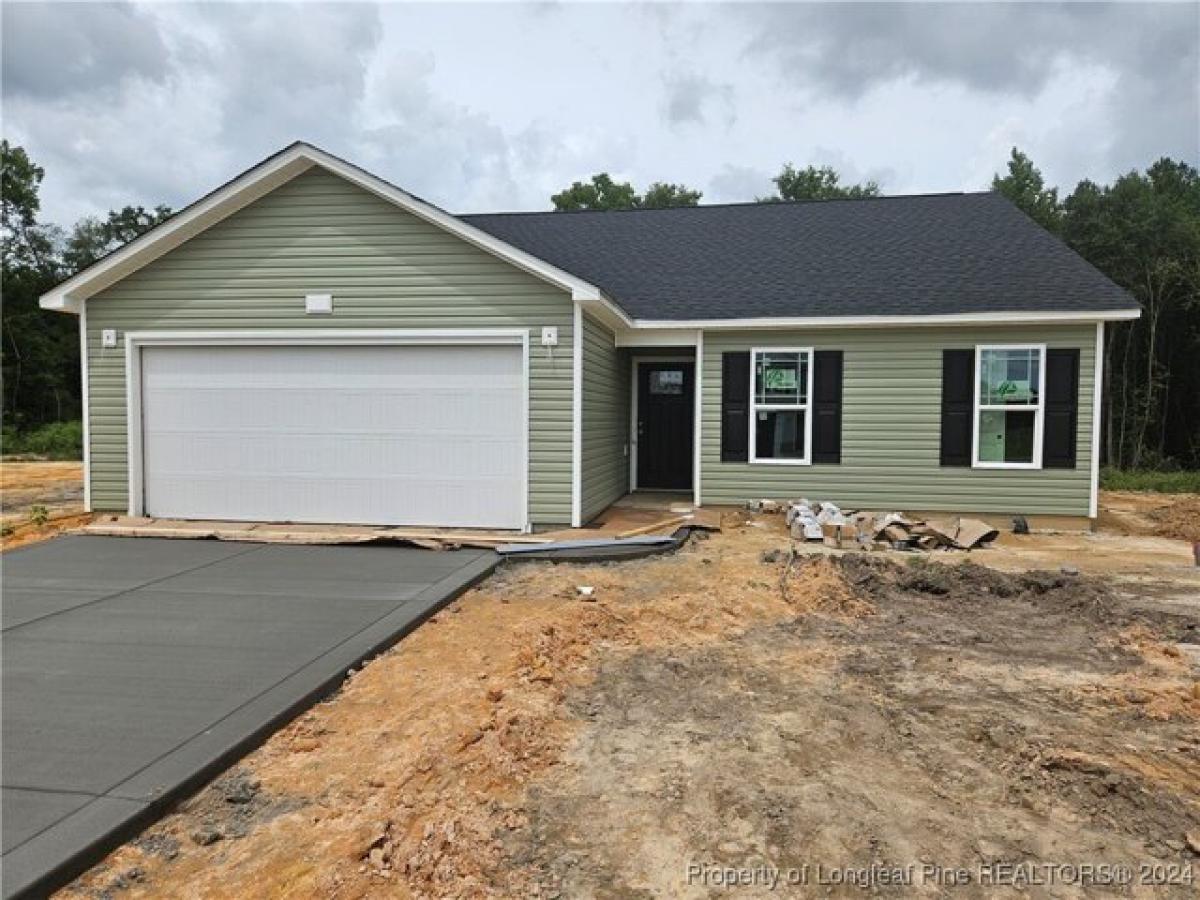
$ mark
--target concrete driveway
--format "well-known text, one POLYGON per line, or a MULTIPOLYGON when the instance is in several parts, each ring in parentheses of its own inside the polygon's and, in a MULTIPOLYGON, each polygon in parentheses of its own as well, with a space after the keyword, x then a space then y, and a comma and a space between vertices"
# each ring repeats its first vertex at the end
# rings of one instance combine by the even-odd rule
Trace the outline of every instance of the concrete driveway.
POLYGON ((487 550, 427 551, 387 546, 294 546, 206 541, 70 536, 11 552, 0 558, 3 580, 3 859, 3 895, 40 894, 66 881, 341 682, 348 668, 393 643, 490 571, 496 555, 487 550))

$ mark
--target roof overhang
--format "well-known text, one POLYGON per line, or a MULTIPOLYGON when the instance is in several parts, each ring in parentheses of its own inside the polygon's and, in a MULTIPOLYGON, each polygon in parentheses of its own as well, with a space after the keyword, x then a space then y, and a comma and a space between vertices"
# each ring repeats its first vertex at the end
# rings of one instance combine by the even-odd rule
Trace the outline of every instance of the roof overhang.
POLYGON ((186 208, 154 228, 45 293, 40 299, 42 309, 79 313, 87 299, 171 251, 193 237, 313 167, 321 167, 400 207, 404 210, 529 273, 569 292, 573 299, 594 309, 600 316, 626 328, 632 320, 596 286, 492 236, 437 207, 356 166, 302 141, 282 150, 186 208))
POLYGON ((930 315, 888 315, 801 317, 780 317, 674 320, 657 320, 637 319, 632 323, 635 330, 670 330, 689 329, 712 330, 859 327, 917 327, 978 325, 1049 324, 1075 324, 1138 319, 1142 312, 1138 309, 1088 311, 1007 311, 930 315))

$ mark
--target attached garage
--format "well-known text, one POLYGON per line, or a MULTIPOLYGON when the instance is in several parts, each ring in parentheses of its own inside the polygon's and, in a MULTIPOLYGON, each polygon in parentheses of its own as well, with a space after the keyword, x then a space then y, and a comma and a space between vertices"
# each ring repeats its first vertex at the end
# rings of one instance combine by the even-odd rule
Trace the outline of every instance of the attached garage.
POLYGON ((456 526, 519 529, 526 524, 526 338, 517 331, 454 336, 355 333, 184 335, 130 333, 129 340, 131 511, 164 518, 291 522, 456 526))

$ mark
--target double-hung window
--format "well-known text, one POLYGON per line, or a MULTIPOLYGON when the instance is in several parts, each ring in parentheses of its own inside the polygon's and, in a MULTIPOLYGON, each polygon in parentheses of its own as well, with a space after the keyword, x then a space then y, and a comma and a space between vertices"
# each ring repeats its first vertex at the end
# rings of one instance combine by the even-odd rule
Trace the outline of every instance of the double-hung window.
POLYGON ((811 348, 786 348, 782 349, 754 349, 751 354, 750 463, 763 463, 800 465, 810 463, 812 419, 810 410, 812 355, 811 348))
POLYGON ((1042 463, 1042 444, 1044 411, 1045 345, 986 345, 976 347, 976 377, 973 440, 974 452, 973 465, 979 468, 1040 468, 1042 463))

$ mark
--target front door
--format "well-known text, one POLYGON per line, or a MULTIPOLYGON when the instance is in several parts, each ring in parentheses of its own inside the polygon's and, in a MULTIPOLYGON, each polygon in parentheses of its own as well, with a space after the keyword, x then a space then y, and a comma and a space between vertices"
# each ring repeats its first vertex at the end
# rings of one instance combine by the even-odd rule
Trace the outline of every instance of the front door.
POLYGON ((686 490, 692 487, 693 465, 694 363, 689 361, 671 362, 639 362, 637 369, 637 485, 638 489, 686 490))

